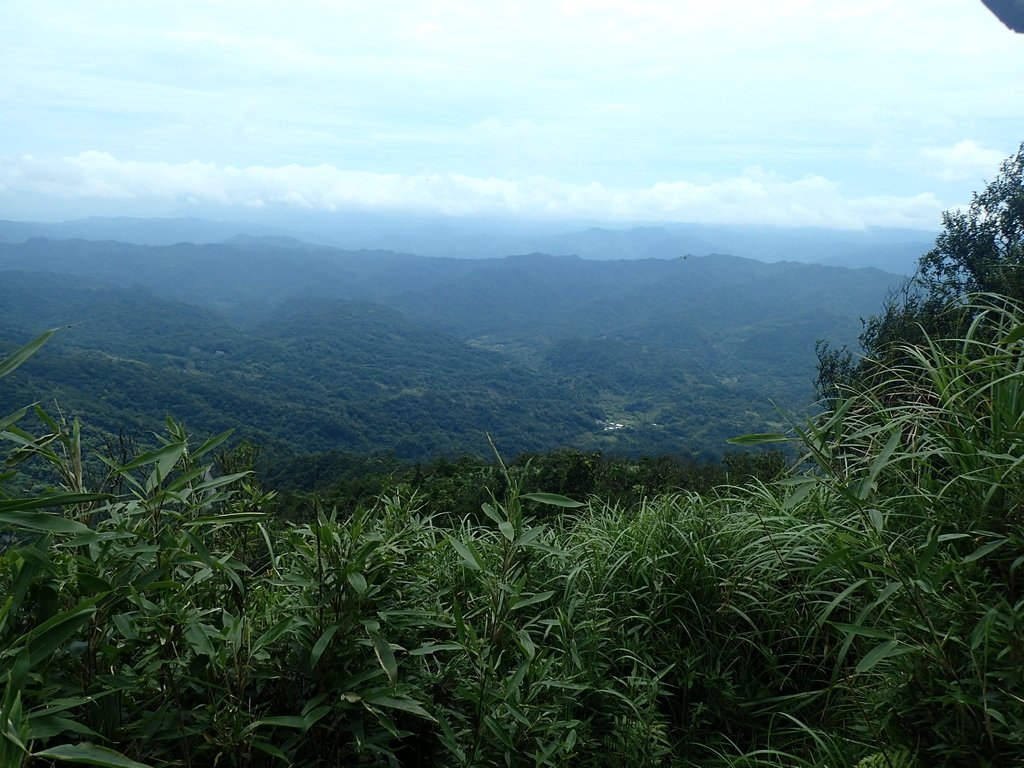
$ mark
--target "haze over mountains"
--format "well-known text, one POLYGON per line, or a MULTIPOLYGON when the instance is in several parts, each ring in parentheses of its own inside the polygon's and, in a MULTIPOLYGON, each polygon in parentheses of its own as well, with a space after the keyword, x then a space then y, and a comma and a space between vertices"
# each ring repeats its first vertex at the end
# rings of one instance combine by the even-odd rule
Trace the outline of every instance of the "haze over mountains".
POLYGON ((181 242, 216 243, 236 238, 269 237, 268 244, 289 245, 299 241, 348 249, 389 250, 431 256, 462 258, 500 258, 510 254, 540 252, 555 255, 576 255, 586 259, 673 258, 684 255, 727 254, 771 262, 784 260, 852 267, 873 267, 898 274, 911 274, 919 256, 931 248, 936 233, 913 229, 875 228, 848 230, 697 224, 672 224, 614 228, 595 222, 530 222, 480 218, 465 218, 372 213, 276 212, 269 212, 255 221, 223 221, 191 217, 157 218, 98 217, 58 223, 0 221, 0 242, 19 243, 31 238, 113 240, 146 245, 169 245, 181 242))
MULTIPOLYGON (((816 339, 851 344, 860 330, 860 318, 878 311, 886 292, 903 281, 897 273, 767 259, 790 245, 797 255, 833 261, 863 253, 863 260, 893 258, 900 248, 927 250, 925 242, 899 241, 904 232, 830 233, 799 230, 762 233, 766 261, 714 253, 722 243, 754 247, 757 230, 699 227, 507 232, 490 243, 480 231, 461 224, 444 239, 438 222, 394 234, 426 252, 478 250, 476 259, 333 247, 298 240, 290 230, 198 220, 95 219, 60 224, 0 223, 0 274, 7 288, 0 304, 1 345, 8 349, 46 328, 71 324, 0 390, 5 398, 53 401, 102 430, 151 430, 170 412, 199 433, 234 427, 280 453, 316 450, 389 451, 409 459, 487 450, 487 433, 508 454, 567 446, 637 454, 721 455, 728 436, 777 428, 783 412, 802 414, 811 403, 816 339), (577 255, 524 254, 497 256, 497 249, 513 241, 581 252, 577 255)), ((371 227, 333 234, 337 240, 368 238, 371 227)))

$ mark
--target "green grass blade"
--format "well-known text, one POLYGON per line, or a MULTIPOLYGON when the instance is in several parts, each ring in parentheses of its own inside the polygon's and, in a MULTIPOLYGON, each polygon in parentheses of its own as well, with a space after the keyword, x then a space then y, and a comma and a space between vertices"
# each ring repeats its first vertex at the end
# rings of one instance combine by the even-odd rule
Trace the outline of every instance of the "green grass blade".
POLYGON ((0 361, 0 378, 7 376, 26 361, 40 349, 58 329, 54 328, 46 331, 32 341, 22 347, 6 358, 0 361))

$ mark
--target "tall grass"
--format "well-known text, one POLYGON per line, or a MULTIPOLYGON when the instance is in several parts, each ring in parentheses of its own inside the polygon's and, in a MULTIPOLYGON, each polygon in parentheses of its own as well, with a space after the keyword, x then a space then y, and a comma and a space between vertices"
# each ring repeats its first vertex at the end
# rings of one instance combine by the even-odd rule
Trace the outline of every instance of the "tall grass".
MULTIPOLYGON (((131 459, 106 461, 119 494, 95 493, 83 476, 79 428, 37 413, 44 435, 19 429, 24 410, 0 420, 0 432, 10 447, 0 505, 0 766, 64 760, 102 765, 695 766, 1011 765, 1024 763, 1024 598, 1021 593, 1024 432, 1024 310, 998 297, 975 297, 965 337, 909 348, 877 379, 845 392, 821 419, 793 428, 807 462, 784 481, 653 498, 633 507, 570 500, 520 486, 524 475, 504 469, 506 493, 475 510, 431 509, 416 495, 385 494, 371 510, 310 509, 302 526, 274 519, 274 500, 245 469, 217 477, 227 434, 198 445, 172 420, 161 443, 131 459), (48 461, 55 472, 49 493, 17 496, 14 469, 25 458, 48 461)), ((0 363, 0 374, 10 373, 40 342, 0 363)))
POLYGON ((803 438, 858 520, 848 531, 848 580, 873 597, 843 631, 878 642, 858 664, 852 682, 863 694, 866 718, 882 736, 928 755, 929 764, 1009 765, 1021 762, 1024 727, 1024 637, 1021 633, 1024 603, 1018 570, 1024 561, 1024 473, 1024 354, 1024 312, 1018 304, 998 296, 976 296, 957 310, 972 318, 965 336, 956 340, 933 340, 901 350, 906 363, 891 366, 869 386, 851 392, 824 425, 804 431, 803 438))

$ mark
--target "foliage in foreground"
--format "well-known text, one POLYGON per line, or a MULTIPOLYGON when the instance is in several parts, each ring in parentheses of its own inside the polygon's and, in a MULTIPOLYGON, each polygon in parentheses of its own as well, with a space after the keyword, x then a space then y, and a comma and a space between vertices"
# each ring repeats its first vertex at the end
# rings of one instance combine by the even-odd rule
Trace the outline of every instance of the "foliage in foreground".
POLYGON ((0 766, 67 760, 103 765, 216 765, 688 766, 1010 765, 1024 763, 1024 597, 1021 592, 1024 439, 1024 308, 991 296, 971 303, 972 323, 961 341, 908 347, 881 386, 847 389, 829 414, 795 431, 813 468, 780 482, 653 499, 628 508, 534 492, 507 473, 507 494, 484 503, 477 518, 460 521, 414 495, 385 494, 371 510, 311 510, 305 525, 273 519, 273 502, 244 471, 216 477, 208 470, 226 435, 196 447, 173 421, 159 447, 111 467, 100 494, 83 485, 78 429, 41 416, 50 433, 32 436, 17 427, 22 411, 0 420, 11 468, 30 455, 48 460, 58 475, 52 495, 0 500, 0 766))

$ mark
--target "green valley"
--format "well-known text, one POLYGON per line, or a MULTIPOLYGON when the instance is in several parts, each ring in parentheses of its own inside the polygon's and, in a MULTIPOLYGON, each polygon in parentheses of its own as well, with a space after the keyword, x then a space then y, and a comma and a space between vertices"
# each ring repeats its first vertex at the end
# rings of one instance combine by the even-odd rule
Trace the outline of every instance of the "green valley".
POLYGON ((232 427, 281 455, 311 451, 390 452, 405 460, 488 451, 487 433, 507 455, 566 447, 633 455, 721 456, 727 438, 746 431, 770 431, 783 423, 779 411, 801 414, 812 402, 816 338, 853 342, 860 322, 900 278, 870 269, 853 270, 792 263, 769 264, 724 256, 602 262, 537 254, 482 261, 432 258, 386 252, 350 252, 298 243, 284 247, 255 238, 234 244, 147 246, 98 241, 36 239, 0 246, 0 270, 10 291, 0 306, 0 320, 8 345, 53 326, 70 325, 23 371, 19 391, 4 383, 7 398, 32 392, 109 433, 145 431, 170 412, 201 434, 232 427))

